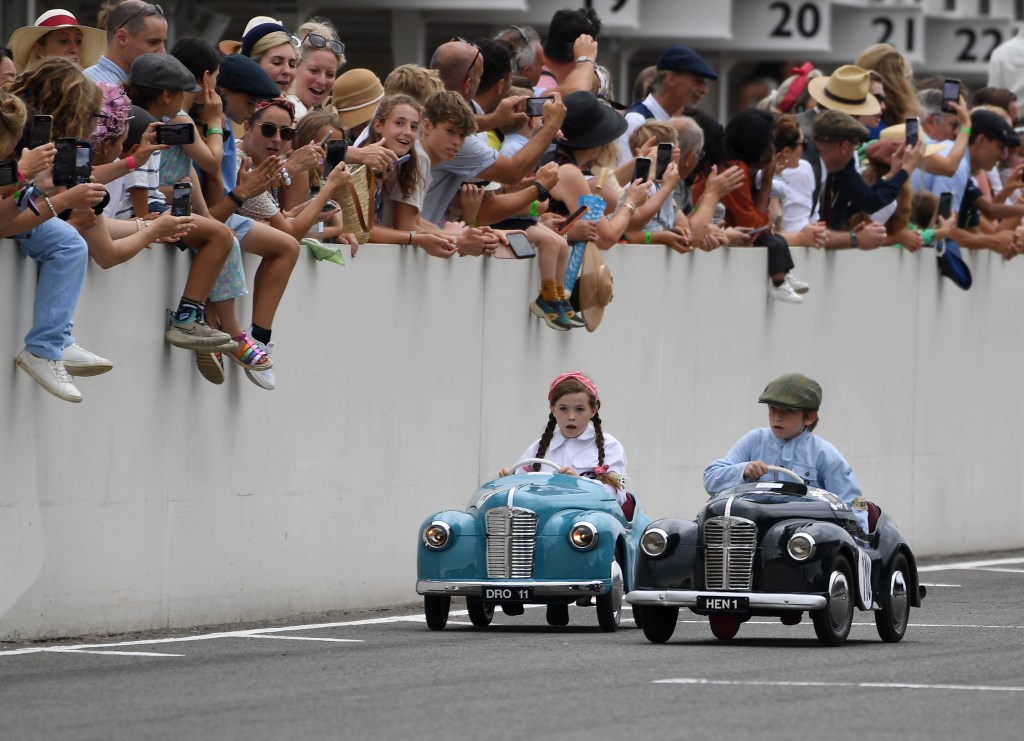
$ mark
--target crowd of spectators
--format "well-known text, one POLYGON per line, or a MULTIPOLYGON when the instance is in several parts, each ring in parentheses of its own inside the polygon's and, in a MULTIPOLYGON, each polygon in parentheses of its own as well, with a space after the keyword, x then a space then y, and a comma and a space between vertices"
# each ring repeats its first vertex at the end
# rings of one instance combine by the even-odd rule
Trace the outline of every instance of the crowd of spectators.
POLYGON ((272 327, 303 244, 317 256, 357 250, 362 242, 403 245, 435 257, 520 257, 523 236, 537 256, 540 289, 528 309, 558 332, 585 326, 576 286, 585 245, 608 249, 621 242, 662 245, 679 253, 725 247, 766 247, 768 299, 800 305, 811 286, 797 278, 791 246, 872 249, 891 244, 913 252, 923 247, 992 249, 1008 260, 1024 249, 1024 152, 1016 129, 1017 96, 1003 87, 978 90, 969 110, 967 89, 943 78, 916 80, 908 60, 890 45, 878 44, 830 73, 805 62, 758 104, 721 123, 698 106, 718 74, 697 52, 673 43, 635 80, 632 105, 616 104, 612 79, 599 57, 600 18, 593 9, 559 10, 544 35, 529 26, 509 26, 492 38, 452 39, 435 49, 427 65, 404 64, 382 79, 366 68, 346 68, 345 45, 329 19, 312 18, 293 32, 272 17, 251 18, 240 40, 170 39, 161 6, 126 0, 106 3, 92 28, 64 10, 51 10, 13 34, 0 54, 0 236, 11 237, 39 268, 31 329, 15 362, 46 390, 66 401, 82 401, 73 378, 105 373, 114 363, 80 346, 70 332, 89 257, 107 269, 150 247, 176 245, 191 260, 179 303, 168 311, 165 341, 191 352, 204 379, 222 384, 225 360, 238 363, 257 387, 274 389, 272 327), (251 317, 241 320, 234 302, 249 292, 242 253, 256 254, 251 317))

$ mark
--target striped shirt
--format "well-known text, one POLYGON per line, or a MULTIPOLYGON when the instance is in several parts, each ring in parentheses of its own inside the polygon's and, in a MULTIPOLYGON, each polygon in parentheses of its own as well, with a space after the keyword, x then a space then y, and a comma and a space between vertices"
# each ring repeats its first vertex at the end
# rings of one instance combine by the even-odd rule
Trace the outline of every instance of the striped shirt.
POLYGON ((114 62, 104 55, 101 55, 99 61, 94 65, 88 68, 83 71, 86 77, 95 82, 104 82, 114 84, 119 84, 127 81, 129 74, 114 62))

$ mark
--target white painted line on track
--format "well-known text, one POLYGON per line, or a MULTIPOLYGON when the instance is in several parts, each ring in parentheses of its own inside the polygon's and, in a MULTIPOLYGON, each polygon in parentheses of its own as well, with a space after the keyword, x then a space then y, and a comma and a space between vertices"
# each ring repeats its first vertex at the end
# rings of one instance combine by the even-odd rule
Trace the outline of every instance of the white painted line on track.
POLYGON ((980 567, 974 570, 989 572, 1006 573, 1011 573, 1024 574, 1024 569, 999 568, 987 567, 980 567))
POLYGON ((1024 692, 1024 687, 1016 686, 1004 686, 937 684, 866 682, 826 682, 804 681, 767 681, 745 680, 717 680, 702 678, 666 678, 668 679, 652 680, 652 683, 663 684, 706 685, 785 687, 818 687, 841 688, 892 689, 945 690, 991 692, 1024 692))
POLYGON ((921 586, 929 587, 942 588, 962 588, 962 585, 958 584, 933 583, 921 582, 921 586))
POLYGON ((286 640, 307 641, 334 642, 350 643, 355 642, 365 642, 360 639, 350 639, 323 637, 297 636, 274 635, 260 634, 254 634, 247 637, 254 638, 286 640))
POLYGON ((184 657, 184 654, 173 654, 154 652, 145 652, 127 651, 105 650, 69 649, 53 650, 57 653, 84 654, 110 655, 129 656, 166 657, 184 657))
POLYGON ((953 570, 967 570, 991 566, 996 566, 1014 564, 1024 564, 1024 558, 1010 558, 1006 559, 999 559, 965 562, 940 564, 918 567, 918 573, 953 570))

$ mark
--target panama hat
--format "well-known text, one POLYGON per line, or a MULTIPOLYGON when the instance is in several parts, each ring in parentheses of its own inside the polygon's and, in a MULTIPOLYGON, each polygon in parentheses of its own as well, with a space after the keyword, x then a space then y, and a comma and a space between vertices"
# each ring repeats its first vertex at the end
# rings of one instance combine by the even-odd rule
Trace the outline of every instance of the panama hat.
POLYGON ((23 72, 36 64, 39 58, 36 54, 35 47, 42 37, 51 32, 60 29, 75 28, 81 31, 83 38, 82 50, 79 66, 83 69, 96 63, 99 59, 106 45, 106 37, 104 32, 97 28, 81 26, 72 12, 62 9, 54 9, 40 15, 32 26, 21 27, 13 33, 8 44, 12 52, 15 65, 19 73, 23 72))
MULTIPOLYGON (((896 124, 882 129, 879 135, 880 141, 893 140, 902 141, 906 139, 906 128, 905 124, 896 124)), ((942 143, 926 143, 925 152, 925 157, 931 156, 944 150, 947 146, 942 143)))
POLYGON ((809 81, 806 88, 813 99, 826 108, 841 111, 854 116, 879 114, 881 109, 879 102, 870 92, 870 75, 868 71, 853 65, 843 65, 834 71, 832 75, 825 77, 818 77, 809 81))
POLYGON ((583 262, 578 282, 579 286, 579 305, 588 331, 593 332, 602 321, 605 307, 610 303, 613 297, 613 279, 608 267, 604 264, 597 246, 592 242, 587 242, 585 249, 583 262))

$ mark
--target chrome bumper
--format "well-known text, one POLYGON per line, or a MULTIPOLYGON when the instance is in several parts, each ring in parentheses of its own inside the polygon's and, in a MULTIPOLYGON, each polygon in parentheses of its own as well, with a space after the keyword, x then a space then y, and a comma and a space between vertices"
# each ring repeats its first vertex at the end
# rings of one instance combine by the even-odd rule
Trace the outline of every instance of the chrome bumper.
POLYGON ((748 597, 750 610, 789 610, 798 611, 823 609, 826 605, 826 598, 820 595, 768 593, 676 590, 640 590, 628 592, 624 599, 628 604, 644 606, 663 606, 696 607, 698 596, 748 597))
POLYGON ((424 595, 481 596, 485 588, 531 588, 535 597, 576 597, 586 594, 602 594, 609 589, 602 580, 572 581, 512 581, 508 580, 460 581, 419 580, 416 585, 417 594, 424 595))

